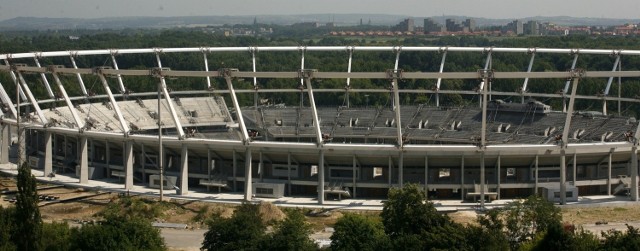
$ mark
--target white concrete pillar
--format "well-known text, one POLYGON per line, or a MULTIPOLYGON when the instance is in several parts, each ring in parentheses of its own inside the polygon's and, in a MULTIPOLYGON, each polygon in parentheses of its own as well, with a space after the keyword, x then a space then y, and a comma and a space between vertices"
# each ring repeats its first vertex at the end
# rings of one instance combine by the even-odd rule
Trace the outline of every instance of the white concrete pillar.
POLYGON ((181 170, 180 179, 180 185, 179 189, 178 194, 182 195, 186 195, 188 192, 188 148, 186 144, 183 144, 181 154, 181 161, 180 166, 181 170))
POLYGON ((464 161, 465 163, 464 155, 461 159, 461 173, 460 178, 461 176, 460 190, 461 200, 464 200, 464 179, 465 165, 464 161))
POLYGON ((125 190, 129 190, 133 188, 133 178, 134 174, 133 169, 134 159, 133 142, 129 140, 125 142, 124 156, 125 178, 125 190))
POLYGON ((245 201, 251 201, 253 196, 252 191, 252 156, 251 149, 247 148, 245 152, 245 197, 245 201))
POLYGON ((428 199, 428 191, 429 193, 428 187, 429 169, 429 167, 428 156, 425 156, 424 163, 425 168, 424 181, 424 185, 425 195, 428 199))
POLYGON ((611 190, 612 168, 612 153, 609 153, 608 158, 608 171, 607 188, 607 194, 610 195, 611 195, 611 190))
POLYGON ((78 157, 79 155, 79 169, 80 167, 79 174, 80 172, 79 182, 80 184, 84 184, 88 183, 88 141, 87 137, 80 137, 78 142, 80 147, 78 157))
MULTIPOLYGON (((485 179, 485 154, 484 150, 481 154, 480 173, 480 189, 481 189, 480 193, 481 197, 480 195, 481 208, 483 208, 484 210, 485 204, 485 186, 486 188, 485 179)), ((478 191, 473 191, 476 192, 478 191)))
POLYGON ((398 178, 398 184, 401 189, 403 186, 403 161, 404 155, 402 151, 400 151, 399 160, 398 167, 399 165, 398 178))
MULTIPOLYGON (((291 196, 292 191, 291 176, 291 154, 292 153, 288 152, 287 157, 287 190, 288 188, 287 195, 290 196, 291 196)), ((296 170, 298 170, 297 167, 296 170)))
POLYGON ((497 163, 496 162, 497 174, 497 191, 496 189, 497 195, 497 199, 500 199, 501 181, 501 156, 498 156, 497 163))
POLYGON ((576 180, 577 176, 577 155, 578 154, 574 153, 573 160, 573 175, 572 173, 573 179, 573 186, 575 186, 577 187, 576 183, 577 179, 576 180))
POLYGON ((566 161, 565 150, 561 150, 560 163, 560 204, 562 205, 566 204, 566 161))
POLYGON ((535 177, 534 175, 535 182, 534 189, 534 194, 538 195, 539 185, 539 156, 537 155, 535 157, 535 161, 534 168, 535 168, 534 173, 535 177))
POLYGON ((318 204, 324 204, 324 197, 325 191, 324 186, 325 188, 324 169, 325 169, 324 164, 324 151, 320 149, 318 168, 318 204))
POLYGON ((44 159, 44 177, 46 177, 50 174, 52 173, 52 157, 53 153, 52 148, 52 133, 50 132, 45 132, 44 137, 45 144, 44 159))
POLYGON ((352 196, 355 200, 356 197, 357 175, 357 160, 355 155, 353 155, 352 158, 352 196))
POLYGON ((5 124, 1 126, 1 139, 2 141, 0 145, 0 164, 4 164, 9 162, 9 153, 11 144, 10 127, 9 125, 5 124))
POLYGON ((631 153, 631 170, 630 174, 631 178, 631 189, 630 193, 632 202, 633 201, 638 201, 638 164, 637 147, 633 145, 631 153))

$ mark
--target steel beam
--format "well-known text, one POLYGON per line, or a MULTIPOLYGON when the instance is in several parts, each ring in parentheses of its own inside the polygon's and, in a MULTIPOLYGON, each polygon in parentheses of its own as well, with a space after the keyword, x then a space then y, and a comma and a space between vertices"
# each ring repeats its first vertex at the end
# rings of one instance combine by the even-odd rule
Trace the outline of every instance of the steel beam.
POLYGON ((227 76, 225 78, 230 94, 234 108, 236 112, 236 116, 240 127, 240 131, 244 144, 249 144, 251 139, 248 135, 247 129, 244 120, 240 106, 237 98, 231 77, 227 76))
MULTIPOLYGON (((160 79, 162 92, 165 100, 166 101, 175 126, 175 128, 179 136, 179 138, 184 138, 185 134, 178 116, 173 104, 171 97, 168 92, 165 78, 164 73, 162 69, 162 64, 160 58, 159 53, 156 53, 156 58, 158 66, 160 71, 160 75, 159 77, 160 79)), ((158 113, 162 112, 159 109, 158 113)))
MULTIPOLYGON (((324 144, 324 142, 322 134, 320 127, 320 122, 318 116, 317 107, 316 107, 314 95, 312 86, 311 81, 311 77, 313 76, 306 75, 308 76, 304 77, 306 83, 308 96, 309 96, 309 102, 312 109, 312 118, 314 123, 314 127, 316 136, 316 142, 318 146, 320 146, 324 144)), ((307 74, 311 74, 312 72, 310 71, 306 71, 302 70, 307 74)))
MULTIPOLYGON (((441 86, 442 80, 442 78, 438 78, 436 84, 436 90, 435 88, 436 94, 436 107, 439 107, 439 91, 441 86)), ((443 73, 444 65, 446 60, 447 50, 445 49, 443 53, 441 62, 439 70, 439 73, 443 73)))
POLYGON ((5 90, 1 82, 0 84, 0 99, 5 106, 9 109, 11 115, 15 118, 17 117, 16 109, 11 99, 5 90))
POLYGON ((397 138, 397 145, 400 150, 403 146, 403 137, 401 121, 400 103, 400 99, 398 89, 399 89, 398 84, 399 72, 398 70, 399 60, 401 49, 397 49, 396 57, 393 74, 395 75, 392 80, 392 84, 394 99, 393 109, 395 113, 396 126, 397 138))
MULTIPOLYGON (((526 77, 523 83, 523 85, 521 91, 522 96, 521 97, 521 103, 524 103, 524 95, 527 91, 529 77, 526 77)), ((536 54, 534 50, 531 54, 532 55, 527 69, 527 73, 530 73, 532 70, 533 65, 535 58, 535 56, 536 54)))
POLYGON ((85 124, 83 120, 81 119, 80 118, 69 97, 62 83, 59 78, 58 74, 56 72, 52 72, 52 74, 60 92, 62 94, 67 106, 68 107, 76 125, 79 128, 84 128, 85 124))
POLYGON ((10 68, 12 68, 10 64, 8 59, 4 59, 6 66, 3 66, 7 69, 5 71, 9 72, 10 75, 14 83, 18 89, 19 91, 19 95, 23 101, 27 101, 27 98, 22 89, 19 83, 19 81, 14 70, 10 68))
MULTIPOLYGON (((47 91, 47 93, 50 98, 54 98, 54 94, 53 93, 49 82, 45 74, 46 73, 40 73, 41 78, 45 87, 47 91)), ((37 67, 41 67, 41 66, 39 62, 38 57, 34 57, 34 60, 37 67)))
POLYGON ((126 136, 130 133, 130 129, 126 120, 125 120, 121 111, 118 104, 113 95, 106 79, 102 73, 98 72, 97 71, 97 76, 99 77, 106 92, 108 96, 116 116, 117 116, 118 120, 120 123, 122 131, 122 133, 126 136))
MULTIPOLYGON (((120 74, 116 74, 116 75, 121 93, 124 94, 126 93, 126 89, 123 83, 122 75, 120 74)), ((111 54, 111 56, 112 62, 115 70, 119 70, 119 68, 117 62, 115 58, 115 52, 111 54)))
POLYGON ((42 124, 46 125, 48 122, 47 118, 44 115, 44 114, 40 108, 37 101, 30 90, 28 86, 21 73, 18 70, 17 74, 23 90, 27 96, 29 101, 34 108, 42 124))
MULTIPOLYGON (((77 78, 82 92, 84 96, 89 96, 85 85, 81 75, 80 73, 76 73, 77 78)), ((77 70, 78 69, 75 59, 76 54, 73 53, 75 52, 69 52, 69 56, 71 60, 73 68, 77 70)))

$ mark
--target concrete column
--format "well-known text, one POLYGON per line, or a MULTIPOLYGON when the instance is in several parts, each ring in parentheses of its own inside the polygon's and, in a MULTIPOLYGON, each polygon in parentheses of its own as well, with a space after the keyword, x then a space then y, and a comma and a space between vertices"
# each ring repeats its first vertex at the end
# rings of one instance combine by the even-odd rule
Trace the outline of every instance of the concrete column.
POLYGON ((291 196, 291 160, 291 154, 292 153, 288 152, 287 159, 287 168, 288 172, 287 177, 287 190, 288 188, 287 195, 290 196, 291 196))
POLYGON ((392 158, 390 155, 388 158, 388 188, 391 189, 392 185, 392 173, 393 167, 392 158))
POLYGON ((6 124, 1 126, 1 133, 2 141, 0 145, 0 164, 4 164, 9 162, 9 153, 11 142, 10 130, 10 126, 6 124))
POLYGON ((264 180, 264 168, 263 157, 262 150, 259 154, 259 169, 258 167, 259 172, 260 182, 263 182, 264 180))
MULTIPOLYGON (((480 173, 480 186, 481 192, 480 190, 481 197, 480 195, 481 208, 484 208, 485 206, 485 186, 486 188, 485 179, 485 153, 484 150, 481 154, 480 173)), ((476 192, 478 191, 473 191, 476 192)))
POLYGON ((577 186, 576 184, 577 178, 576 180, 577 174, 576 175, 577 171, 577 155, 578 154, 574 153, 573 160, 573 175, 572 173, 573 179, 573 185, 576 186, 577 186))
POLYGON ((425 195, 428 199, 428 191, 429 193, 428 187, 429 169, 428 156, 425 156, 424 163, 425 168, 424 181, 424 185, 425 195))
POLYGON ((79 139, 80 153, 78 154, 79 158, 80 166, 80 173, 79 182, 80 184, 84 184, 88 183, 88 141, 87 137, 80 137, 79 139))
POLYGON ((461 159, 461 173, 460 178, 461 176, 460 190, 461 200, 464 200, 464 170, 465 172, 464 166, 465 168, 464 159, 464 155, 461 159))
POLYGON ((133 142, 129 140, 125 142, 124 152, 125 182, 125 190, 129 190, 133 188, 133 178, 134 174, 133 169, 134 155, 133 146, 133 142))
POLYGON ((320 150, 319 162, 318 167, 318 204, 324 204, 324 200, 325 188, 324 190, 325 185, 324 176, 324 168, 325 170, 324 163, 324 151, 320 150))
POLYGON ((352 197, 355 198, 356 198, 356 191, 357 173, 357 164, 356 157, 354 154, 352 157, 352 172, 353 170, 352 177, 352 185, 353 183, 352 190, 352 197))
POLYGON ((633 201, 638 201, 638 161, 637 150, 637 146, 633 146, 632 148, 631 155, 631 170, 630 174, 631 178, 631 189, 630 193, 632 202, 633 201))
POLYGON ((562 205, 566 204, 566 162, 565 149, 561 150, 560 162, 560 204, 562 205))
POLYGON ((534 189, 534 194, 538 195, 539 185, 539 157, 537 154, 535 157, 535 161, 534 168, 535 166, 534 175, 535 182, 534 189))
POLYGON ((111 177, 110 157, 110 145, 108 141, 105 141, 105 161, 107 168, 108 177, 111 177))
POLYGON ((183 144, 181 152, 181 161, 180 166, 181 170, 180 179, 180 185, 178 193, 180 195, 186 195, 188 192, 188 148, 186 144, 183 144))
POLYGON ((610 195, 611 195, 611 188, 612 170, 612 153, 609 153, 608 158, 608 171, 607 188, 607 194, 610 195))
POLYGON ((44 177, 46 177, 50 174, 52 173, 52 159, 53 155, 52 146, 52 133, 47 131, 44 136, 45 143, 44 160, 44 177))
POLYGON ((252 158, 251 149, 247 148, 245 152, 245 201, 251 201, 252 199, 252 158))
MULTIPOLYGON (((399 164, 398 162, 399 167, 398 176, 398 184, 401 189, 403 186, 403 161, 404 155, 402 151, 400 151, 399 160, 399 164)), ((398 107, 397 109, 399 109, 398 107)))
POLYGON ((497 199, 500 199, 501 181, 501 156, 498 156, 497 163, 496 162, 497 174, 497 191, 496 189, 497 195, 497 199))
MULTIPOLYGON (((211 181, 212 175, 211 171, 212 173, 211 154, 211 150, 209 149, 207 149, 207 158, 206 162, 207 172, 207 180, 210 181, 211 181)), ((235 167, 233 170, 233 175, 235 180, 235 167)), ((210 190, 210 186, 207 186, 207 192, 211 191, 210 190)))
POLYGON ((138 162, 141 168, 142 174, 142 180, 143 184, 147 185, 147 180, 146 169, 145 164, 147 160, 146 157, 146 153, 144 148, 144 144, 142 144, 140 145, 141 149, 140 154, 140 158, 138 162))

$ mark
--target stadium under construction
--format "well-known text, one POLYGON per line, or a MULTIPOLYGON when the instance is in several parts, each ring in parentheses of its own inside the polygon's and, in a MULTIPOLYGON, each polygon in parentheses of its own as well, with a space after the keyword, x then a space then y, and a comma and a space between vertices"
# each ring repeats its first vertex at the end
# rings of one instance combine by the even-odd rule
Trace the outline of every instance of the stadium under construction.
POLYGON ((410 183, 421 184, 430 198, 489 201, 494 199, 523 197, 536 193, 560 203, 578 199, 578 195, 623 194, 637 201, 638 147, 639 122, 635 118, 607 108, 607 104, 631 104, 640 102, 637 95, 614 93, 616 79, 640 79, 640 71, 621 69, 621 58, 640 57, 640 51, 625 50, 455 47, 220 47, 87 50, 0 54, 0 71, 12 76, 13 83, 0 83, 0 99, 2 103, 0 162, 23 161, 47 175, 77 176, 80 184, 94 179, 121 182, 126 190, 135 184, 172 190, 179 194, 191 192, 243 193, 246 200, 256 197, 316 197, 320 205, 328 198, 385 198, 388 189, 410 183), (260 53, 293 55, 300 61, 297 68, 261 71, 260 53), (389 54, 388 68, 371 71, 352 69, 358 55, 368 53, 389 54), (447 54, 482 56, 478 69, 471 71, 447 71, 447 54), (401 55, 438 57, 437 71, 414 71, 402 65, 401 55), (568 57, 573 66, 562 71, 533 70, 537 57, 545 55, 568 57), (501 54, 514 54, 525 58, 529 65, 514 66, 522 71, 493 70, 492 61, 501 54), (345 69, 341 71, 305 66, 306 58, 343 57, 345 69), (209 71, 209 59, 236 54, 247 59, 241 64, 209 71), (613 62, 608 69, 581 69, 576 66, 581 55, 613 62), (201 63, 198 69, 180 69, 180 54, 200 54, 201 63), (564 88, 553 92, 534 92, 530 85, 542 85, 550 79, 560 80, 564 88), (129 88, 139 76, 147 76, 156 83, 150 90, 133 92, 129 88), (134 67, 118 67, 118 58, 143 54, 148 61, 134 67), (583 79, 600 79, 604 90, 593 93, 578 87, 583 79), (338 94, 344 102, 330 106, 318 104, 318 96, 338 94), (441 105, 442 97, 452 95, 468 97, 463 105, 441 105), (402 98, 408 95, 426 95, 427 102, 405 104, 402 98), (184 78, 201 81, 199 88, 176 88, 184 78), (268 99, 274 93, 288 93, 298 98, 287 102, 268 99), (592 102, 599 111, 576 110, 576 101, 592 102), (452 79, 474 84, 471 88, 449 88, 446 83, 452 79), (388 104, 369 105, 369 95, 388 96, 388 104), (291 86, 271 87, 260 80, 285 79, 291 86), (362 88, 357 80, 372 80, 387 83, 379 87, 362 88), (337 88, 320 87, 322 82, 337 79, 344 85, 337 88), (499 85, 506 79, 521 83, 511 91, 499 85), (427 84, 420 88, 405 88, 404 83, 419 80, 427 84), (72 87, 82 93, 72 97, 66 90, 72 87), (561 104, 559 109, 551 109, 550 102, 561 104), (34 94, 33 89, 43 90, 41 97, 34 94), (87 64, 96 61, 109 63, 102 65, 87 64), (16 93, 7 93, 9 85, 16 93), (358 96, 360 103, 349 100, 358 96))

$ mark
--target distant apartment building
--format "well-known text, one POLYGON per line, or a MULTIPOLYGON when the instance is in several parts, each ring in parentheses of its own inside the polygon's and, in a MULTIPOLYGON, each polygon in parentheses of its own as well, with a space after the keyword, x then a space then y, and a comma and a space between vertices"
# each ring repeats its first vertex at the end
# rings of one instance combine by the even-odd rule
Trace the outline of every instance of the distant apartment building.
POLYGON ((476 30, 476 24, 475 20, 471 19, 467 19, 461 23, 456 20, 452 19, 446 19, 446 23, 445 24, 447 33, 448 32, 458 32, 467 33, 472 32, 476 30))
POLYGON ((466 19, 463 23, 463 27, 466 27, 468 30, 468 32, 472 32, 476 31, 476 23, 474 19, 466 19))
POLYGON ((461 32, 464 30, 462 24, 458 23, 456 20, 452 19, 446 19, 446 30, 449 32, 461 32))
POLYGON ((424 32, 427 33, 436 33, 445 32, 446 30, 446 28, 441 24, 437 22, 431 18, 426 18, 428 19, 424 19, 424 32))
POLYGON ((520 35, 524 34, 524 29, 523 31, 524 26, 522 21, 520 20, 514 20, 514 21, 509 23, 505 26, 503 28, 503 33, 507 33, 508 34, 510 33, 514 35, 520 35))
POLYGON ((526 35, 532 35, 534 36, 541 35, 540 25, 537 21, 531 20, 524 24, 523 29, 523 33, 526 35))
POLYGON ((393 31, 406 32, 413 32, 415 31, 414 20, 412 19, 406 19, 404 20, 392 28, 393 31))

